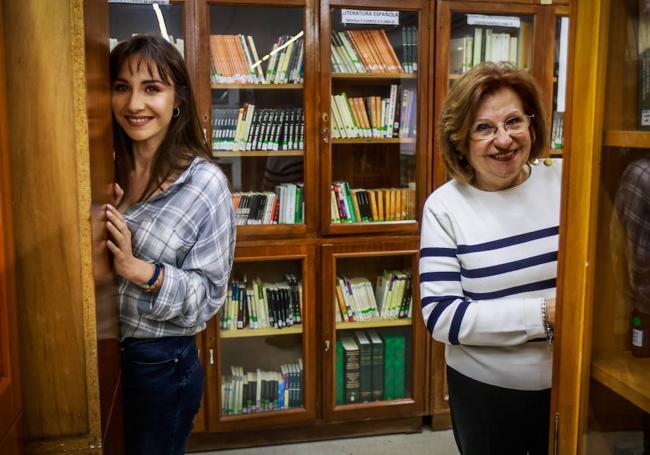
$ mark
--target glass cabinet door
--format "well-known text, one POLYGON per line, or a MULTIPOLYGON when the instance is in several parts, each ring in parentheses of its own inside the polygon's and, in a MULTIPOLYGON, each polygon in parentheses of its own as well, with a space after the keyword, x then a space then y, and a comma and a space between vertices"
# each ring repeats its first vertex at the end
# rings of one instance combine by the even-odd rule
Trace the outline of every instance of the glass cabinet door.
POLYGON ((342 7, 329 7, 329 17, 322 18, 322 35, 328 38, 321 41, 322 53, 321 72, 327 75, 327 85, 322 88, 323 125, 321 139, 324 178, 322 190, 321 207, 323 230, 327 233, 341 233, 395 231, 417 232, 418 196, 425 166, 424 143, 419 132, 427 105, 422 100, 423 89, 419 75, 426 67, 420 59, 421 30, 423 17, 420 10, 351 9, 342 7))
POLYGON ((564 187, 567 210, 563 221, 566 225, 562 298, 559 325, 559 344, 555 350, 553 393, 560 453, 601 454, 641 454, 650 452, 650 106, 650 3, 644 0, 620 0, 578 4, 576 18, 576 56, 573 85, 581 89, 574 92, 571 102, 571 150, 568 169, 570 185, 564 187))
POLYGON ((155 34, 163 37, 173 44, 183 56, 185 51, 184 12, 184 3, 157 4, 115 3, 109 2, 109 23, 110 49, 112 50, 114 46, 136 34, 155 34))
POLYGON ((401 245, 382 246, 380 252, 367 245, 352 246, 324 246, 324 275, 325 343, 325 405, 327 419, 342 420, 367 415, 397 416, 400 412, 413 411, 422 405, 423 376, 420 368, 424 355, 423 327, 416 307, 413 315, 413 302, 418 302, 416 263, 418 253, 410 248, 416 246, 403 241, 401 245))
POLYGON ((313 271, 308 269, 308 265, 313 259, 313 247, 301 246, 292 249, 284 247, 268 247, 262 252, 259 248, 243 247, 238 249, 226 299, 216 321, 216 336, 209 356, 213 367, 208 380, 211 390, 209 406, 216 422, 211 431, 225 431, 276 425, 280 422, 288 423, 308 420, 314 418, 314 356, 312 348, 313 300, 314 296, 313 271))
POLYGON ((238 225, 243 227, 239 232, 270 233, 303 232, 307 220, 306 211, 313 210, 306 201, 310 190, 306 185, 306 152, 310 148, 305 126, 306 111, 305 79, 308 55, 305 45, 305 7, 238 6, 210 3, 207 10, 209 15, 209 40, 210 102, 210 129, 208 133, 214 155, 231 183, 238 225))

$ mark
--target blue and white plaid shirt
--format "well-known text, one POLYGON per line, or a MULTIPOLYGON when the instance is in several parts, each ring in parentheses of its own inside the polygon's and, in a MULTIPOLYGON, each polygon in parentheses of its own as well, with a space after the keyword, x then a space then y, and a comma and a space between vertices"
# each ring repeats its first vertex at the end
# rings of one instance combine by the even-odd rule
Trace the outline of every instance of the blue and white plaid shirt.
POLYGON ((133 256, 148 262, 161 262, 164 266, 164 280, 160 291, 155 294, 146 293, 137 285, 120 277, 118 293, 121 325, 121 337, 149 338, 192 335, 204 329, 208 320, 213 317, 225 301, 234 255, 236 231, 232 201, 226 178, 218 167, 201 158, 196 158, 169 188, 154 197, 131 206, 124 215, 132 235, 133 256))

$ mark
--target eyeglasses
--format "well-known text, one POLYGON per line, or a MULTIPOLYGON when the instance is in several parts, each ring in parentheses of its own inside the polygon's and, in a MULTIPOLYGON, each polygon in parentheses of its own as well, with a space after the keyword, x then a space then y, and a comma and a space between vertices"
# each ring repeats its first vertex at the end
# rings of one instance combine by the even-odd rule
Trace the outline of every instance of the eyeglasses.
POLYGON ((496 125, 490 122, 484 122, 476 124, 471 128, 470 135, 471 139, 476 141, 491 140, 496 137, 499 126, 503 126, 505 132, 511 135, 514 134, 518 134, 526 131, 530 124, 530 119, 534 117, 534 115, 519 114, 511 117, 502 122, 497 123, 496 125))

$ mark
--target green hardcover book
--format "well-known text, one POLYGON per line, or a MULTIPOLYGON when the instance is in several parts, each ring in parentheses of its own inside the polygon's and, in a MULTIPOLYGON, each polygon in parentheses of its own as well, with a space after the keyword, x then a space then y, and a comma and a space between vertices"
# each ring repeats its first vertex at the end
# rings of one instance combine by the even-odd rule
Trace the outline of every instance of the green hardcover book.
POLYGON ((375 330, 369 330, 367 333, 372 345, 371 378, 372 376, 372 401, 384 400, 384 344, 381 338, 375 330))
POLYGON ((357 344, 359 347, 360 379, 359 377, 360 391, 360 402, 368 402, 372 400, 372 372, 371 368, 372 360, 372 345, 366 334, 362 331, 355 331, 355 336, 357 344))
POLYGON ((394 393, 394 371, 395 367, 394 346, 394 337, 390 336, 384 336, 384 400, 391 400, 395 398, 394 393))
POLYGON ((336 404, 339 405, 344 404, 344 353, 342 341, 338 338, 336 341, 336 404))
POLYGON ((345 391, 344 398, 346 403, 355 403, 359 402, 359 348, 352 337, 349 335, 345 334, 341 336, 344 353, 344 385, 345 391))
POLYGON ((395 396, 393 397, 396 399, 404 398, 405 396, 405 338, 401 336, 396 336, 395 339, 394 353, 395 357, 394 380, 395 387, 394 392, 395 396))

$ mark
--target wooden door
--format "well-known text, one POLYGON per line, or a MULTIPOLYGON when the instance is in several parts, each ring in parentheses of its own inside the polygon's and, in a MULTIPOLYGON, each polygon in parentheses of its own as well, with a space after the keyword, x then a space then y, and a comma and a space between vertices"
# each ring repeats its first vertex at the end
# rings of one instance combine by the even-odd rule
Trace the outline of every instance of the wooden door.
POLYGON ((109 73, 109 27, 108 6, 105 1, 84 0, 85 54, 89 155, 92 236, 93 266, 95 289, 97 332, 97 352, 101 418, 101 440, 105 454, 123 453, 123 433, 119 328, 119 319, 114 282, 105 242, 107 234, 105 227, 104 204, 111 202, 113 197, 114 167, 112 149, 112 120, 109 73))
POLYGON ((20 391, 18 355, 18 342, 14 280, 15 266, 13 250, 10 185, 6 99, 4 40, 2 7, 0 3, 0 453, 10 455, 22 453, 21 434, 22 408, 20 391))

